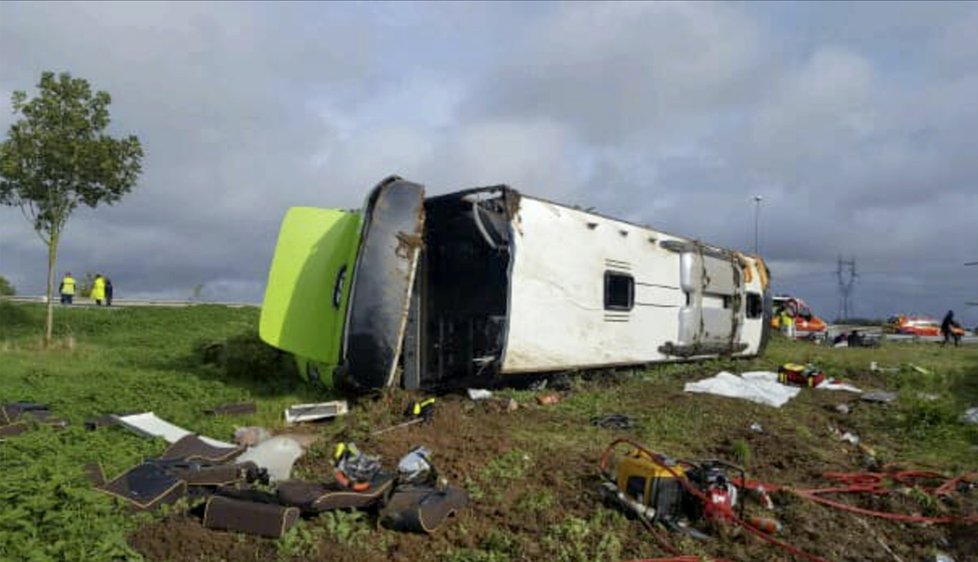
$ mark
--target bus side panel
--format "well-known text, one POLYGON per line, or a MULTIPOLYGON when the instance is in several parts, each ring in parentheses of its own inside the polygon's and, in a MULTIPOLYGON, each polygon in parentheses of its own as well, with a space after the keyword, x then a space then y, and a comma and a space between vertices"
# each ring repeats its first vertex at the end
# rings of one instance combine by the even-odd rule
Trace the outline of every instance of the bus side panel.
POLYGON ((514 261, 511 274, 509 327, 503 373, 513 373, 647 363, 669 359, 657 349, 664 343, 677 340, 679 308, 686 304, 686 297, 680 286, 679 254, 663 249, 657 242, 673 237, 647 229, 542 201, 524 197, 514 224, 514 261), (607 276, 631 278, 634 284, 633 305, 627 310, 605 307, 607 276))

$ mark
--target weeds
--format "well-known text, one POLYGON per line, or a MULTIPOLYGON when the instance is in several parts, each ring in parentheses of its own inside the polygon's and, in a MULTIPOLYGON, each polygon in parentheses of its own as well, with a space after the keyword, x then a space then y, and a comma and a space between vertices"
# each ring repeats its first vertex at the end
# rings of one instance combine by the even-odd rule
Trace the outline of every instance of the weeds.
POLYGON ((363 512, 355 511, 336 510, 323 513, 318 520, 323 522, 328 536, 340 544, 347 546, 353 546, 363 541, 371 533, 366 521, 366 516, 363 512))
POLYGON ((619 536, 624 518, 613 511, 601 510, 587 520, 572 516, 549 528, 543 539, 543 545, 549 555, 559 562, 613 562, 620 559, 622 547, 619 536))
POLYGON ((750 466, 752 458, 752 451, 749 444, 744 439, 738 439, 733 444, 731 453, 736 463, 737 463, 744 467, 750 466))
POLYGON ((441 557, 442 562, 510 562, 511 558, 508 554, 480 549, 475 549, 467 548, 465 549, 453 549, 441 557))
POLYGON ((282 562, 286 562, 296 558, 305 559, 314 556, 318 553, 320 544, 325 533, 323 528, 310 525, 306 522, 301 520, 281 538, 275 543, 278 560, 282 562))
POLYGON ((550 491, 545 489, 539 489, 528 492, 519 498, 516 506, 518 510, 529 515, 549 510, 555 505, 556 501, 554 494, 550 491))
POLYGON ((463 486, 466 490, 471 500, 478 502, 484 500, 486 496, 485 492, 478 483, 469 477, 465 477, 463 484, 463 486))
POLYGON ((480 473, 481 482, 498 483, 522 478, 532 465, 532 459, 528 454, 520 450, 514 449, 489 461, 480 473))

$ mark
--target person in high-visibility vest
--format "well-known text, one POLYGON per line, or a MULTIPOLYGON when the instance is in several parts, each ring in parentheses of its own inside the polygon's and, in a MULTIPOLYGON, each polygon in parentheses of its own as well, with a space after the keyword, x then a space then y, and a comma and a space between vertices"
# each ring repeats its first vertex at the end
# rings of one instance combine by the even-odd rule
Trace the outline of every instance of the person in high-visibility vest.
POLYGON ((96 305, 101 306, 103 301, 105 298, 105 279, 99 274, 97 274, 93 282, 90 297, 95 301, 96 305))
POLYGON ((59 291, 61 298, 61 304, 72 304, 76 288, 76 280, 72 277, 70 272, 66 272, 59 286, 59 291))
POLYGON ((779 328, 784 335, 789 338, 794 338, 795 333, 794 318, 789 313, 787 309, 783 309, 780 315, 779 322, 779 328))

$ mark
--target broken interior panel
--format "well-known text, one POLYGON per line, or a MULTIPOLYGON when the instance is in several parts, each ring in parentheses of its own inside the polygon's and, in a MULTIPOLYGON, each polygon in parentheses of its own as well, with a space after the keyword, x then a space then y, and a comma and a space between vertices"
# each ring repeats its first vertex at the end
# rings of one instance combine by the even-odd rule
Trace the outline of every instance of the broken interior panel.
POLYGON ((493 379, 498 375, 505 344, 511 241, 510 222, 506 203, 516 194, 504 188, 491 188, 431 198, 425 204, 427 222, 419 274, 420 312, 420 385, 425 386, 493 379))

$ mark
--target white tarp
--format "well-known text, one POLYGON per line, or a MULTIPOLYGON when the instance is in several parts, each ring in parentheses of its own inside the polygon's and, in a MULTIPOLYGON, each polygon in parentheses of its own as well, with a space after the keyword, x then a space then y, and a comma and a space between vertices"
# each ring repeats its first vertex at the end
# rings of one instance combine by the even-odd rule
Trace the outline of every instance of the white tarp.
POLYGON ((684 388, 686 392, 711 394, 728 397, 742 399, 779 408, 800 392, 801 388, 783 385, 778 382, 778 374, 773 372, 746 372, 739 376, 725 371, 710 378, 686 384, 684 388))
MULTIPOLYGON (((152 412, 120 416, 113 416, 116 420, 134 432, 151 437, 160 437, 172 444, 187 436, 192 434, 192 432, 161 419, 152 412)), ((236 448, 234 444, 221 441, 204 436, 198 436, 202 441, 212 446, 226 448, 236 448)))

